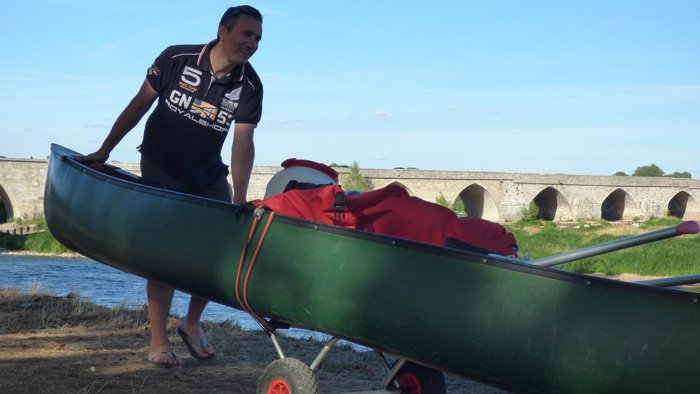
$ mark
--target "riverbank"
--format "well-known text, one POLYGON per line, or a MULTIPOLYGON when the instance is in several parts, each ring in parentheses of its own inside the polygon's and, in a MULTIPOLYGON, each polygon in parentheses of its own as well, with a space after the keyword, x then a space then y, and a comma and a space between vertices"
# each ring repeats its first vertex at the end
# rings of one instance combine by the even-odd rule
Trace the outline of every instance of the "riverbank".
POLYGON ((57 254, 55 253, 49 253, 39 252, 24 250, 12 250, 0 248, 0 255, 26 256, 42 257, 63 258, 69 258, 73 259, 78 258, 87 258, 79 253, 72 252, 62 253, 57 254))
MULTIPOLYGON (((204 326, 210 340, 216 346, 217 356, 211 363, 201 363, 190 357, 175 331, 179 320, 177 316, 170 317, 169 326, 176 352, 187 364, 181 368, 163 369, 142 361, 148 347, 149 331, 145 309, 105 308, 71 295, 59 297, 43 293, 22 293, 9 289, 0 289, 0 386, 4 393, 30 392, 117 393, 129 392, 148 393, 166 392, 183 393, 254 393, 258 379, 267 364, 275 360, 276 355, 268 337, 261 330, 247 331, 229 322, 215 323, 205 322, 204 326)), ((374 352, 355 351, 349 346, 339 346, 332 351, 318 374, 320 393, 335 393, 381 389, 384 370, 374 352)), ((307 363, 312 363, 322 345, 319 341, 281 337, 281 343, 288 357, 298 358, 307 363)), ((446 374, 448 393, 503 393, 503 391, 446 374)))

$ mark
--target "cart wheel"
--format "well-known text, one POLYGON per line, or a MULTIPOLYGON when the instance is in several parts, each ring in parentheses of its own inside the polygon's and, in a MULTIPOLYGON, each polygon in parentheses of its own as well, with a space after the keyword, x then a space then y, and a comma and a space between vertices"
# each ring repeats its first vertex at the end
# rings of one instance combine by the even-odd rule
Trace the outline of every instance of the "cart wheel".
POLYGON ((403 393, 414 394, 445 394, 447 391, 444 376, 442 372, 434 369, 418 365, 407 361, 404 366, 399 370, 395 377, 403 393))
POLYGON ((268 365, 261 376, 258 380, 257 389, 257 394, 317 394, 318 392, 316 379, 314 373, 308 366, 298 359, 290 358, 284 358, 275 361, 268 365))

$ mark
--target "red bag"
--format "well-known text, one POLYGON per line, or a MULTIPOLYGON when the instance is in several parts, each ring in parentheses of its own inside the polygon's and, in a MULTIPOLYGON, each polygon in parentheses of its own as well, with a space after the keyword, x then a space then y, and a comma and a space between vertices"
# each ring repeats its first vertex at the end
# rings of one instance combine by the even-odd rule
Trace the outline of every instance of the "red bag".
POLYGON ((253 204, 285 215, 323 223, 414 240, 441 246, 455 246, 454 239, 458 244, 466 243, 466 250, 471 245, 475 246, 472 250, 497 253, 503 255, 517 255, 517 244, 514 236, 497 223, 477 218, 459 218, 449 209, 409 195, 403 188, 395 185, 356 195, 345 195, 340 185, 330 185, 308 190, 291 190, 266 199, 252 201, 253 204))

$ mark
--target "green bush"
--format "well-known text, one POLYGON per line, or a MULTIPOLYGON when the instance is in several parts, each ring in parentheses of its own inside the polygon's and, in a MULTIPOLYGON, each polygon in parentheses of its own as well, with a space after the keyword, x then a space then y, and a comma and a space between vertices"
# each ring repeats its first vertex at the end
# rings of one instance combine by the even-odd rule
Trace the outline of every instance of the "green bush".
POLYGON ((463 201, 462 198, 458 197, 452 205, 451 208, 458 216, 462 217, 466 217, 468 216, 468 212, 467 212, 463 201))
POLYGON ((31 234, 25 236, 23 250, 31 251, 41 253, 45 253, 60 254, 69 252, 71 251, 55 239, 49 231, 43 231, 31 234))
POLYGON ((444 196, 441 191, 438 196, 437 198, 436 196, 435 203, 437 204, 447 208, 450 208, 450 204, 447 200, 445 196, 444 196))
POLYGON ((4 249, 13 250, 22 250, 24 245, 24 239, 22 236, 3 233, 0 233, 0 248, 4 249))
POLYGON ((518 223, 528 223, 536 221, 539 221, 539 207, 532 201, 527 208, 521 209, 520 214, 520 218, 518 223))
POLYGON ((30 217, 13 220, 16 224, 23 225, 34 224, 37 232, 23 235, 17 235, 0 233, 0 248, 11 250, 36 252, 40 253, 63 254, 71 251, 56 240, 50 232, 43 216, 30 217))

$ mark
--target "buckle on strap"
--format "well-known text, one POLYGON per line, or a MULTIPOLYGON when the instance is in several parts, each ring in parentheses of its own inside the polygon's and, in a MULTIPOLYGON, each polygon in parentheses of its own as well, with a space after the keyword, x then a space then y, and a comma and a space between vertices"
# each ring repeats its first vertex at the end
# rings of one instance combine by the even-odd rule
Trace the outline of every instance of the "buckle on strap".
POLYGON ((345 217, 345 196, 344 192, 337 192, 334 197, 334 202, 333 206, 334 212, 334 219, 338 220, 345 217))
POLYGON ((265 209, 261 207, 256 207, 253 213, 257 218, 259 220, 261 219, 264 214, 265 210, 265 209))

